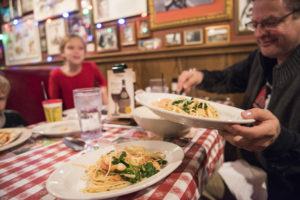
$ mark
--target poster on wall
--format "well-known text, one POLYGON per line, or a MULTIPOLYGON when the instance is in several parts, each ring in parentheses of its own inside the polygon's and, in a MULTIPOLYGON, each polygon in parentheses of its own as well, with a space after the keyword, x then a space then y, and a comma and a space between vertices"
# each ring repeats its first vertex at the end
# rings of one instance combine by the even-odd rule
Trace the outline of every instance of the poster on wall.
POLYGON ((47 21, 46 26, 46 31, 47 47, 47 51, 49 55, 55 55, 60 53, 59 47, 62 40, 66 35, 66 30, 65 21, 63 18, 59 18, 54 20, 52 20, 49 24, 47 21))
POLYGON ((28 15, 21 20, 17 25, 12 24, 6 24, 2 26, 2 31, 5 36, 3 41, 5 54, 5 59, 6 65, 24 64, 29 63, 40 62, 42 59, 40 44, 39 36, 39 32, 38 27, 34 25, 33 15, 28 15))
POLYGON ((121 0, 93 0, 94 10, 94 22, 96 23, 109 21, 121 18, 124 18, 141 14, 147 12, 147 0, 125 0, 127 1, 121 0))
POLYGON ((34 13, 34 17, 35 21, 41 21, 47 19, 47 18, 60 15, 65 12, 69 12, 76 11, 79 9, 78 2, 77 0, 76 1, 72 0, 42 0, 44 1, 38 0, 33 0, 33 4, 34 8, 33 7, 34 13))

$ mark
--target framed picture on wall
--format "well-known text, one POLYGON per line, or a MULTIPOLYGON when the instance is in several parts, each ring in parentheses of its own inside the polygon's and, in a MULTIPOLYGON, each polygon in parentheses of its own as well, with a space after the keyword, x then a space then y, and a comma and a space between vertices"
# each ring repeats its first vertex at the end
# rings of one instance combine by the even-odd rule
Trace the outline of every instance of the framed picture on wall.
POLYGON ((252 17, 252 10, 253 4, 252 0, 239 0, 237 1, 236 2, 237 11, 236 14, 236 19, 238 20, 237 27, 237 32, 238 34, 243 33, 249 33, 253 31, 249 29, 248 29, 246 25, 247 23, 251 21, 252 17))
POLYGON ((91 16, 90 15, 74 14, 68 18, 68 34, 75 34, 81 36, 86 42, 90 42, 93 41, 93 32, 92 27, 91 16))
POLYGON ((184 31, 184 44, 186 45, 203 44, 203 29, 196 29, 194 30, 188 30, 184 31))
POLYGON ((21 17, 22 15, 21 4, 20 0, 9 0, 9 5, 10 9, 11 19, 21 17))
POLYGON ((228 43, 230 40, 230 26, 228 25, 221 25, 217 26, 213 26, 207 27, 205 29, 206 39, 206 43, 209 44, 213 44, 228 43))
POLYGON ((150 15, 151 29, 155 30, 171 28, 190 25, 195 24, 215 22, 227 20, 231 19, 232 17, 233 0, 179 0, 148 0, 150 15))
POLYGON ((59 18, 54 20, 53 20, 50 22, 46 22, 46 31, 47 47, 47 51, 49 55, 53 55, 60 54, 60 52, 59 47, 62 40, 66 35, 66 30, 65 21, 63 18, 59 18))
POLYGON ((93 0, 93 11, 94 21, 95 23, 111 21, 117 19, 122 18, 126 18, 132 16, 141 15, 139 14, 147 12, 147 0, 97 0, 93 0))
POLYGON ((47 19, 47 18, 57 16, 62 14, 65 12, 70 12, 77 11, 79 10, 78 1, 76 0, 31 0, 33 1, 32 3, 34 12, 34 17, 35 21, 41 21, 47 19))
POLYGON ((177 32, 173 33, 169 33, 165 35, 165 46, 177 46, 182 44, 182 36, 181 32, 177 32))
POLYGON ((118 45, 117 28, 114 26, 105 28, 98 29, 96 30, 97 46, 97 50, 98 52, 109 51, 117 50, 119 49, 118 45))
POLYGON ((25 64, 37 62, 40 62, 42 59, 40 44, 38 27, 34 25, 33 15, 28 15, 22 18, 18 24, 9 23, 2 26, 3 35, 5 35, 6 41, 3 45, 4 45, 5 61, 6 65, 25 64))
POLYGON ((33 5, 32 0, 21 0, 21 6, 22 10, 21 8, 23 14, 25 13, 32 12, 33 10, 33 5))
POLYGON ((146 38, 151 36, 150 25, 149 21, 147 20, 140 20, 136 22, 137 26, 137 37, 140 38, 146 38))
POLYGON ((135 23, 131 22, 120 26, 120 36, 121 44, 122 46, 135 45, 136 43, 136 38, 135 23))

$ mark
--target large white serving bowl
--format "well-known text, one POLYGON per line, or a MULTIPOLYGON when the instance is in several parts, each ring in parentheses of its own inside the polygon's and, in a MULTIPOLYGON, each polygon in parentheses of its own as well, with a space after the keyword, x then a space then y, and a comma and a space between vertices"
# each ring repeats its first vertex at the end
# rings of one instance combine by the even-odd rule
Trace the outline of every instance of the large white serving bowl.
POLYGON ((250 124, 256 121, 253 119, 243 119, 241 116, 241 112, 244 110, 234 107, 225 105, 210 101, 199 99, 200 101, 208 103, 216 109, 219 116, 219 118, 208 118, 189 115, 166 110, 153 105, 153 102, 163 100, 161 99, 168 98, 173 100, 179 97, 191 98, 191 97, 173 94, 161 93, 152 93, 142 92, 144 93, 137 94, 135 98, 137 102, 144 106, 145 106, 159 116, 171 121, 179 123, 185 125, 193 127, 197 127, 224 130, 224 125, 229 124, 250 124))
POLYGON ((157 115, 154 113, 148 108, 144 106, 140 106, 142 107, 135 108, 133 112, 133 117, 138 125, 144 129, 154 133, 155 134, 161 136, 165 138, 170 137, 179 137, 183 136, 189 132, 190 128, 190 126, 185 125, 170 121, 157 115))

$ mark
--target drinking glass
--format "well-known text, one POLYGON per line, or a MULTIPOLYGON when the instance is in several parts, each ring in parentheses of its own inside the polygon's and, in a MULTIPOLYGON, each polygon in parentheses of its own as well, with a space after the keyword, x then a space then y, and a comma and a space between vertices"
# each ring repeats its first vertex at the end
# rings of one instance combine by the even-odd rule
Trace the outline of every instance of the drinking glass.
POLYGON ((101 89, 96 87, 94 88, 89 88, 77 89, 73 90, 73 96, 74 100, 75 108, 78 114, 80 126, 81 128, 81 135, 82 139, 86 140, 99 138, 101 135, 101 108, 102 106, 101 89))

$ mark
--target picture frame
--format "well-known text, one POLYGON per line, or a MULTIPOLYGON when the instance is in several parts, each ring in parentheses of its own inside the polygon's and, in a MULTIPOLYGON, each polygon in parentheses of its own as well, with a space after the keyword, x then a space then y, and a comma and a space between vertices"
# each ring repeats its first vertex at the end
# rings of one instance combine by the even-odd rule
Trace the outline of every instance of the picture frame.
POLYGON ((144 20, 140 20, 136 21, 137 29, 137 37, 141 39, 142 38, 147 38, 151 36, 150 24, 149 20, 145 19, 144 20))
POLYGON ((253 1, 251 0, 238 0, 240 1, 236 1, 236 17, 237 21, 236 26, 236 30, 237 34, 246 34, 254 32, 252 30, 247 28, 246 25, 246 24, 252 20, 252 15, 253 1))
POLYGON ((162 42, 160 38, 151 38, 153 39, 139 40, 138 45, 139 49, 144 50, 155 50, 160 48, 162 44, 162 42))
POLYGON ((182 33, 180 32, 172 32, 174 33, 169 33, 165 35, 165 46, 169 47, 172 46, 178 46, 182 44, 182 33))
POLYGON ((92 24, 91 17, 90 15, 85 15, 78 13, 77 14, 73 14, 68 18, 67 22, 68 30, 68 34, 75 34, 80 36, 87 42, 92 42, 94 38, 93 32, 93 28, 92 24))
POLYGON ((21 0, 21 9, 23 14, 25 14, 33 11, 33 4, 32 2, 34 1, 30 0, 21 0))
POLYGON ((46 28, 47 49, 48 56, 49 55, 55 55, 60 54, 60 50, 59 47, 62 40, 66 35, 67 34, 65 22, 64 18, 58 18, 54 20, 51 20, 51 22, 46 22, 45 26, 46 28))
POLYGON ((18 18, 22 16, 21 4, 20 0, 9 0, 10 13, 11 19, 18 18))
POLYGON ((139 15, 142 13, 146 13, 147 11, 147 0, 125 0, 127 1, 121 0, 93 0, 93 4, 94 10, 93 8, 94 23, 101 23, 114 20, 116 19, 125 18, 133 16, 139 15))
POLYGON ((118 43, 117 28, 116 26, 113 26, 104 28, 98 29, 96 29, 96 34, 97 42, 96 40, 97 46, 97 52, 114 51, 119 49, 118 43))
POLYGON ((52 0, 43 1, 39 0, 32 0, 33 2, 33 11, 35 21, 42 21, 48 18, 57 16, 61 15, 65 12, 71 12, 78 11, 79 9, 78 1, 76 0, 64 0, 60 1, 52 0))
POLYGON ((208 1, 190 0, 194 4, 186 5, 178 6, 178 9, 174 9, 168 10, 165 5, 174 1, 150 0, 149 1, 150 19, 151 29, 154 30, 164 29, 184 26, 198 24, 216 22, 228 20, 232 19, 233 0, 206 0, 208 1), (161 7, 165 7, 165 10, 159 10, 161 7))
POLYGON ((188 30, 184 31, 184 45, 189 45, 202 44, 204 43, 203 34, 203 29, 194 29, 192 30, 188 30))
POLYGON ((230 42, 230 26, 228 25, 221 25, 217 26, 210 26, 205 28, 206 42, 208 44, 219 44, 226 43, 230 42))
POLYGON ((33 63, 40 62, 42 59, 41 48, 40 44, 38 27, 34 23, 33 15, 28 15, 22 18, 21 18, 19 23, 15 25, 16 24, 10 23, 2 26, 2 33, 5 37, 7 42, 3 43, 4 47, 5 63, 7 65, 13 65, 20 64, 33 63))
POLYGON ((121 45, 124 46, 135 45, 136 43, 136 29, 135 24, 134 22, 130 22, 120 26, 120 37, 121 45))

